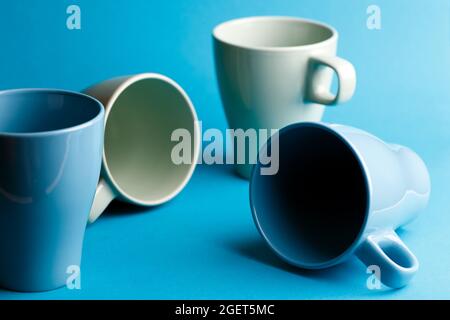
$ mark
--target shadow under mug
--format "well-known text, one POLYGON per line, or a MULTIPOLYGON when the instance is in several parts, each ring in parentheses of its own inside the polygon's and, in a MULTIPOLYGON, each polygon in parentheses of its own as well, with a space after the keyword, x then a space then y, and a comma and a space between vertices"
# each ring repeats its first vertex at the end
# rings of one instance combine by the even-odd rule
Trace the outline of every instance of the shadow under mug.
POLYGON ((80 268, 83 239, 89 213, 100 173, 103 142, 103 129, 104 109, 100 102, 83 94, 59 90, 41 89, 20 89, 0 92, 0 287, 17 291, 45 291, 58 288, 66 284, 70 268, 80 268))
MULTIPOLYGON (((345 102, 353 96, 356 86, 356 74, 352 63, 337 56, 338 33, 334 28, 319 22, 293 17, 270 16, 244 18, 228 21, 217 26, 213 32, 215 65, 221 97, 228 123, 231 129, 263 129, 267 130, 280 129, 290 124, 305 121, 321 121, 326 105, 334 105, 345 102), (337 89, 334 95, 330 90, 333 74, 337 76, 337 89)), ((237 164, 235 168, 240 176, 249 179, 258 149, 266 141, 254 141, 235 149, 234 154, 246 159, 245 164, 237 164)))
POLYGON ((250 185, 250 196, 251 208, 257 229, 275 253, 290 264, 307 269, 321 269, 335 265, 355 254, 368 266, 375 265, 380 268, 381 282, 390 287, 397 288, 406 285, 417 271, 420 263, 394 231, 415 218, 418 211, 426 206, 430 193, 430 179, 424 162, 410 149, 397 145, 387 144, 372 135, 352 127, 305 122, 288 126, 279 131, 277 139, 272 136, 263 148, 267 148, 272 143, 279 143, 279 172, 275 175, 261 175, 260 170, 263 165, 259 162, 254 168, 250 185))
POLYGON ((102 172, 89 218, 91 224, 101 215, 112 200, 117 199, 140 206, 153 206, 162 204, 170 200, 180 192, 188 182, 194 171, 198 160, 200 144, 200 130, 195 109, 186 93, 176 82, 160 74, 146 73, 116 78, 104 81, 85 90, 85 93, 97 98, 104 104, 106 110, 105 121, 105 135, 102 172), (190 137, 190 152, 189 161, 180 163, 172 159, 172 151, 177 142, 172 140, 172 134, 178 129, 187 130, 190 137))

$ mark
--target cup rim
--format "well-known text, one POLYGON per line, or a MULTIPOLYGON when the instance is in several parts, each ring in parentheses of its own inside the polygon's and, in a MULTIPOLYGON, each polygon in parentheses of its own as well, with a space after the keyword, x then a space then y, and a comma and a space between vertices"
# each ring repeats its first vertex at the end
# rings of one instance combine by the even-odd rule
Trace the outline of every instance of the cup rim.
POLYGON ((223 22, 213 28, 212 34, 214 39, 219 42, 227 45, 242 49, 258 51, 275 52, 287 52, 309 50, 322 46, 334 41, 338 38, 338 34, 337 30, 328 24, 311 19, 302 18, 291 16, 252 16, 248 17, 238 18, 223 22), (327 29, 331 32, 331 36, 325 40, 312 43, 312 44, 293 46, 282 46, 278 47, 274 46, 256 46, 239 44, 233 41, 226 40, 218 33, 223 29, 229 26, 241 24, 256 21, 271 21, 294 22, 299 22, 308 24, 327 29))
MULTIPOLYGON (((327 261, 316 263, 305 263, 296 261, 285 255, 273 245, 271 241, 266 235, 259 222, 256 212, 254 201, 252 195, 254 177, 259 173, 256 173, 260 166, 259 160, 253 168, 250 180, 249 191, 250 204, 253 220, 259 232, 265 241, 274 252, 282 259, 290 264, 301 268, 312 269, 322 269, 334 266, 340 263, 347 257, 355 253, 360 244, 366 232, 371 206, 372 184, 370 176, 366 174, 363 175, 367 194, 367 200, 363 222, 357 235, 351 245, 339 255, 327 261)), ((297 128, 302 126, 307 127, 313 127, 322 129, 333 135, 339 139, 348 147, 355 157, 360 167, 363 172, 368 172, 367 165, 359 152, 350 141, 339 132, 332 128, 330 124, 322 122, 302 122, 289 125, 279 130, 284 131, 297 128)), ((265 149, 271 141, 270 137, 263 147, 265 149)))
POLYGON ((132 196, 122 188, 121 189, 120 185, 115 179, 108 165, 105 149, 103 147, 102 156, 102 169, 105 173, 105 177, 109 184, 115 191, 119 198, 121 198, 135 204, 143 206, 156 206, 168 202, 182 191, 191 178, 196 167, 198 161, 200 145, 200 130, 197 124, 198 118, 194 107, 189 97, 179 84, 170 78, 166 76, 156 73, 142 73, 140 74, 132 75, 127 78, 116 88, 105 106, 106 111, 104 121, 105 129, 109 114, 113 108, 114 104, 120 95, 131 85, 141 80, 150 79, 155 79, 163 81, 169 84, 181 94, 188 106, 194 122, 194 158, 188 172, 177 188, 167 195, 155 201, 145 201, 132 196))
POLYGON ((100 101, 93 97, 89 95, 79 92, 68 90, 48 88, 24 88, 20 89, 11 89, 0 91, 0 96, 4 96, 9 95, 27 93, 38 93, 57 94, 74 96, 79 97, 90 100, 95 103, 98 107, 98 112, 94 117, 89 120, 76 125, 54 130, 49 130, 33 132, 6 132, 0 131, 0 137, 41 137, 52 136, 74 132, 79 131, 83 129, 91 126, 95 124, 103 119, 105 113, 103 105, 100 101))

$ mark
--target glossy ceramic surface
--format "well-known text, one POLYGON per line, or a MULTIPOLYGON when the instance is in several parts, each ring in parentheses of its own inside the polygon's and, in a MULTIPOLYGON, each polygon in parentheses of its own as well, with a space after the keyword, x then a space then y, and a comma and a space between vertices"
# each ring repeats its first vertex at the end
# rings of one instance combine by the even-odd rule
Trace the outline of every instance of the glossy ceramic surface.
MULTIPOLYGON (((352 97, 356 87, 356 75, 353 66, 347 61, 336 56, 338 37, 336 30, 324 24, 303 19, 287 17, 252 17, 225 22, 213 30, 216 71, 222 100, 229 126, 234 129, 279 129, 287 125, 302 121, 320 121, 324 111, 324 105, 334 105, 346 101, 352 97), (335 95, 329 92, 334 69, 338 79, 338 89, 335 95)), ((248 159, 248 164, 236 166, 238 173, 248 179, 251 171, 251 163, 255 163, 255 159, 248 159)), ((239 150, 244 153, 249 154, 248 150, 239 150)))
POLYGON ((99 183, 89 220, 92 223, 100 216, 111 201, 116 198, 133 204, 145 206, 154 206, 167 202, 178 194, 188 182, 196 166, 199 154, 200 142, 199 127, 195 110, 188 96, 179 85, 167 77, 157 74, 148 73, 111 79, 96 85, 86 90, 88 94, 98 98, 106 107, 105 126, 105 144, 104 148, 102 178, 99 183), (189 163, 175 164, 171 157, 173 148, 178 142, 171 139, 173 131, 183 128, 187 130, 191 137, 191 157, 189 163))
MULTIPOLYGON (((375 265, 380 267, 381 281, 388 286, 396 288, 406 285, 419 268, 417 259, 400 239, 394 231, 413 220, 419 211, 427 205, 430 193, 430 179, 426 166, 417 154, 405 147, 386 143, 371 134, 351 127, 318 123, 301 123, 288 126, 280 130, 278 138, 279 142, 280 169, 277 175, 269 176, 260 175, 261 163, 256 165, 252 174, 250 189, 251 208, 257 228, 273 250, 286 261, 299 267, 311 269, 319 269, 336 265, 355 253, 368 266, 375 265)), ((272 137, 264 148, 272 143, 272 137)))
POLYGON ((104 111, 100 102, 83 94, 58 90, 36 89, 0 91, 0 287, 20 291, 44 291, 64 286, 69 275, 65 272, 69 266, 80 266, 84 233, 100 172, 103 141, 103 127, 104 111))

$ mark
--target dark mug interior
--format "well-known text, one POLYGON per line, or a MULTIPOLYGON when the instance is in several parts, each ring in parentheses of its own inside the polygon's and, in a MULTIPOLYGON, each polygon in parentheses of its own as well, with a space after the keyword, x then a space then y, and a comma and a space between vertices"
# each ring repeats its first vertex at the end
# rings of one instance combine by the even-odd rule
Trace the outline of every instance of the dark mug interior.
MULTIPOLYGON (((300 267, 313 269, 331 266, 355 246, 364 228, 368 209, 369 193, 364 169, 353 149, 341 136, 326 125, 309 123, 299 123, 281 129, 278 134, 279 152, 279 172, 275 175, 261 175, 261 162, 256 163, 251 179, 250 196, 253 215, 258 229, 273 250, 290 263, 300 267)), ((270 149, 274 139, 270 139, 264 148, 270 149)))

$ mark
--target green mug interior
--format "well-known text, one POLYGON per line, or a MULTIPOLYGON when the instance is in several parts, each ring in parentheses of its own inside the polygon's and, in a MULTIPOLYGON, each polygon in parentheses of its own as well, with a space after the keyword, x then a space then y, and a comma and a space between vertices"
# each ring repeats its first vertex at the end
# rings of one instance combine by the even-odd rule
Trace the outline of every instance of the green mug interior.
POLYGON ((213 33, 215 38, 225 43, 240 47, 259 48, 264 49, 275 48, 298 47, 319 43, 327 40, 335 36, 335 31, 330 27, 320 23, 303 19, 291 17, 254 17, 238 19, 226 22, 216 27, 213 33))
POLYGON ((185 184, 189 178, 195 165, 197 147, 195 141, 196 114, 188 98, 180 88, 167 80, 156 77, 139 79, 127 86, 119 95, 114 102, 107 116, 105 131, 105 155, 104 162, 115 185, 123 195, 133 201, 143 205, 153 205, 161 203, 173 197, 185 184), (172 141, 171 136, 174 130, 184 128, 191 134, 190 144, 191 148, 190 163, 175 164, 171 157, 172 151, 177 142, 172 141))

